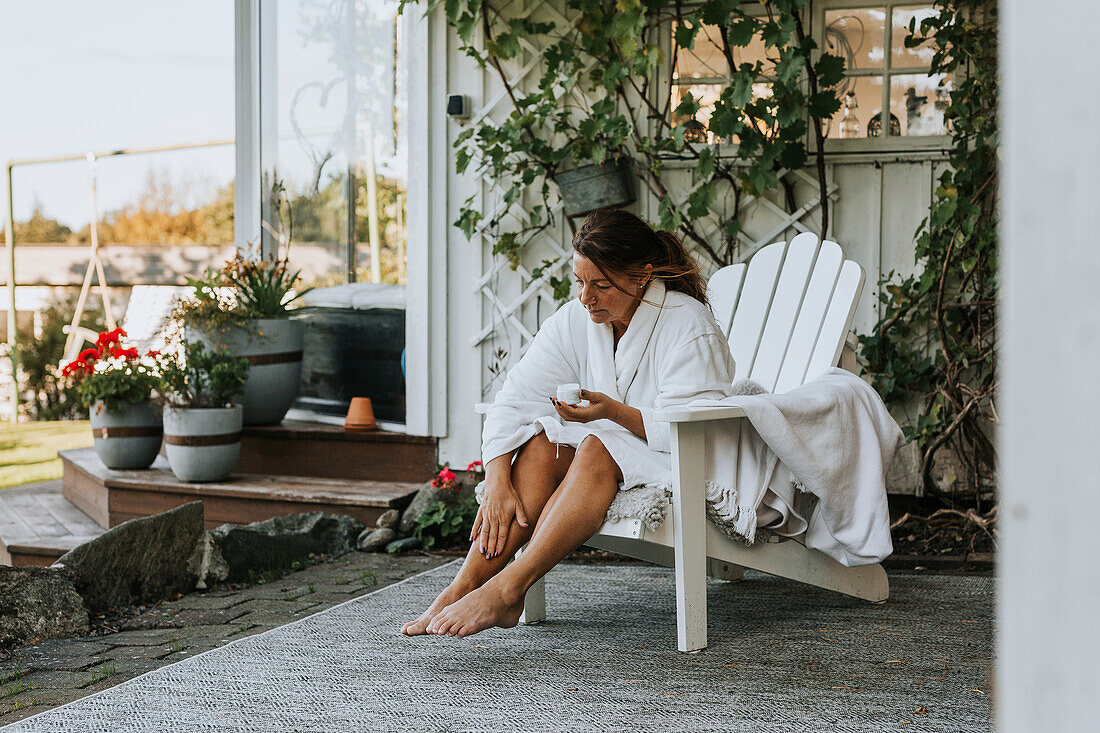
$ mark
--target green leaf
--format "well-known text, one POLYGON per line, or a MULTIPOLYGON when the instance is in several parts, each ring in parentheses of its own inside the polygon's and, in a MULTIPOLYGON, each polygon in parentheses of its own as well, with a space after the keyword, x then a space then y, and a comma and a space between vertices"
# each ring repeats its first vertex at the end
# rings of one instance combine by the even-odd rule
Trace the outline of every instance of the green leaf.
POLYGON ((468 206, 470 202, 469 199, 462 209, 459 217, 455 224, 465 235, 467 239, 471 239, 479 222, 482 220, 482 214, 468 206))
POLYGON ((681 117, 694 118, 700 109, 700 104, 695 99, 692 93, 688 90, 684 95, 672 114, 681 117))
POLYGON ((703 22, 708 25, 725 26, 727 23, 731 14, 738 5, 739 0, 707 0, 699 6, 700 16, 703 22))
POLYGON ((749 16, 742 16, 729 25, 727 31, 727 39, 730 45, 736 47, 747 47, 752 43, 760 27, 759 21, 749 16))
POLYGON ((700 151, 697 169, 700 175, 704 180, 708 179, 713 175, 715 168, 714 151, 709 147, 705 147, 700 151))
POLYGON ((845 64, 844 59, 838 56, 827 54, 823 54, 814 64, 814 70, 818 78, 819 87, 831 87, 836 85, 842 81, 844 77, 845 64))
POLYGON ((694 48, 694 44, 695 38, 701 26, 689 20, 685 20, 677 25, 674 35, 676 45, 682 49, 691 50, 694 48))

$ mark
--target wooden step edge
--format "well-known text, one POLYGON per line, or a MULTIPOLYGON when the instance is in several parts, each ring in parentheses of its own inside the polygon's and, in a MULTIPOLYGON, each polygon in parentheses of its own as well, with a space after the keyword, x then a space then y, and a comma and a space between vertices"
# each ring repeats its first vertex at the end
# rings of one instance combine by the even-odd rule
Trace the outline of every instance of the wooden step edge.
POLYGON ((108 490, 189 495, 199 499, 203 497, 217 497, 261 501, 279 501, 298 504, 334 504, 370 508, 402 508, 410 502, 415 492, 402 495, 387 497, 351 496, 343 493, 319 491, 306 494, 292 491, 254 487, 236 487, 213 484, 155 484, 112 480, 107 483, 108 490))
POLYGON ((12 555, 19 554, 58 558, 67 553, 72 548, 61 548, 46 546, 19 544, 17 541, 16 543, 5 543, 5 549, 12 555))
POLYGON ((265 426, 247 426, 243 429, 245 438, 278 438, 296 440, 309 440, 377 443, 395 443, 413 445, 437 446, 438 438, 431 436, 422 436, 379 430, 367 432, 348 432, 343 427, 320 423, 311 423, 292 421, 285 421, 279 425, 265 426))

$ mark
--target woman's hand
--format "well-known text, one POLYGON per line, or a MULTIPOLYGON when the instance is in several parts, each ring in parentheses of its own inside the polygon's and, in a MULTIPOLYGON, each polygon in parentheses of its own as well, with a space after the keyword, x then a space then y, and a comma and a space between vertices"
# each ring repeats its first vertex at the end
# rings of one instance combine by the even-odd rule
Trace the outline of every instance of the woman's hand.
POLYGON ((565 420, 585 423, 600 419, 608 419, 615 420, 625 405, 605 394, 598 392, 586 390, 580 390, 581 399, 589 401, 589 405, 571 405, 560 401, 554 398, 550 398, 558 414, 565 420))
POLYGON ((527 527, 528 522, 524 508, 508 476, 495 473, 491 475, 487 472, 485 497, 477 513, 471 532, 470 541, 478 543, 479 551, 488 559, 498 556, 505 548, 513 520, 520 526, 527 527))
POLYGON ((588 405, 572 405, 550 398, 558 414, 565 420, 585 423, 600 419, 608 419, 622 426, 643 440, 647 439, 641 412, 605 394, 587 390, 580 390, 581 399, 589 401, 588 405))

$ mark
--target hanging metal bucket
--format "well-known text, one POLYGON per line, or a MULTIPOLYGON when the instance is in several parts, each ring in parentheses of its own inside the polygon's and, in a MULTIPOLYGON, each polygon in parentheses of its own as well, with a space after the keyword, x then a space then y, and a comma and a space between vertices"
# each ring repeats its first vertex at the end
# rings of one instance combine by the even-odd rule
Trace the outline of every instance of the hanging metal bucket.
POLYGON ((634 202, 635 198, 630 183, 629 162, 625 159, 621 158, 615 161, 583 166, 570 170, 559 172, 553 177, 558 186, 566 216, 582 216, 602 207, 613 206, 624 206, 634 202))

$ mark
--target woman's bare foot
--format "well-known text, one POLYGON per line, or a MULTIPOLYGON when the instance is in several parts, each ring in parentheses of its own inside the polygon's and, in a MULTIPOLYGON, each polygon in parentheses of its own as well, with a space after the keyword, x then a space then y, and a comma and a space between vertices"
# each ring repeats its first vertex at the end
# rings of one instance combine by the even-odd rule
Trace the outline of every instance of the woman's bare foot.
POLYGON ((494 580, 469 593, 457 601, 445 607, 431 619, 426 628, 426 633, 464 637, 492 627, 502 627, 507 628, 516 626, 523 611, 524 594, 506 591, 504 583, 494 580))
POLYGON ((465 584, 459 584, 456 578, 418 618, 404 625, 401 630, 403 634, 411 636, 426 634, 426 628, 433 617, 446 607, 458 601, 472 591, 475 587, 465 584))

